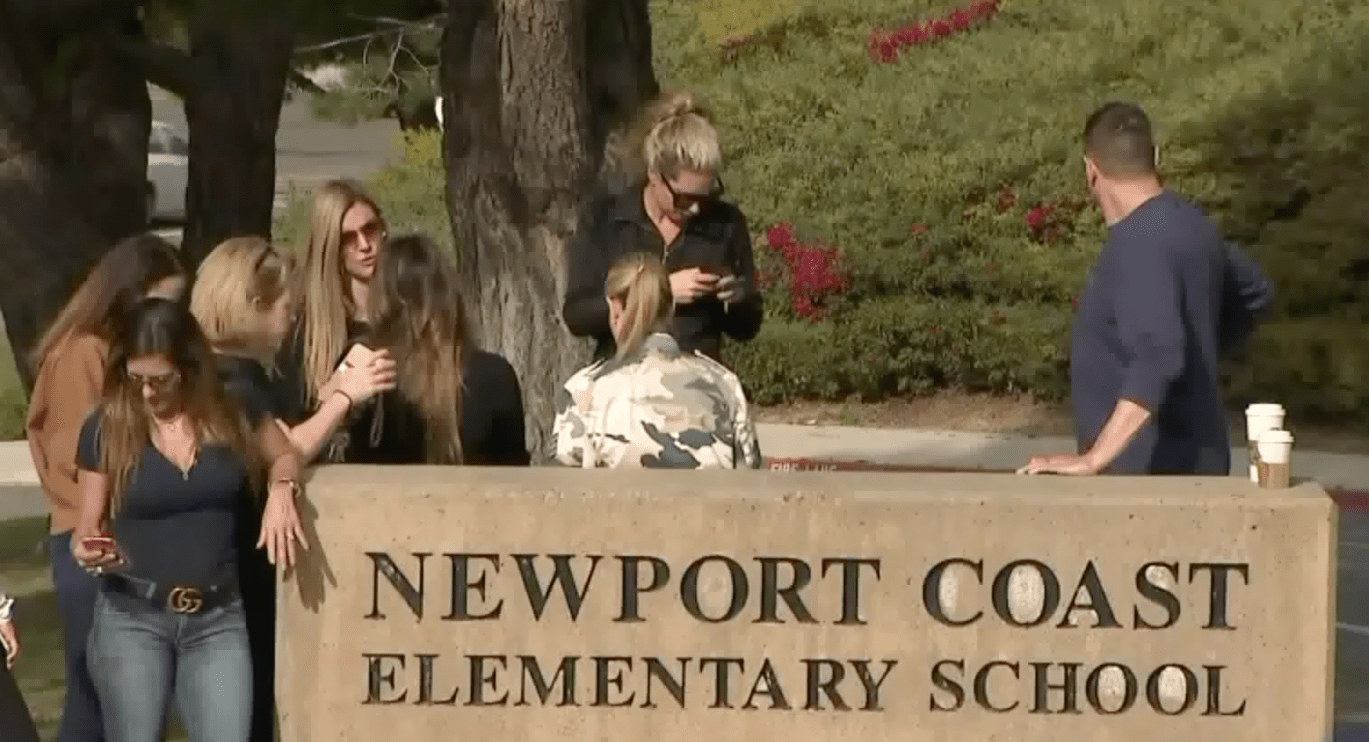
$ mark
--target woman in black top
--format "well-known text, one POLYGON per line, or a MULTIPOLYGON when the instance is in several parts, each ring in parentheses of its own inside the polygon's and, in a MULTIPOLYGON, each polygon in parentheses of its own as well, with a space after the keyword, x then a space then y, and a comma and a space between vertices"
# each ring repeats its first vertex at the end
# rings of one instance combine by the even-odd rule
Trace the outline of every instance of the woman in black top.
MULTIPOLYGON (((221 380, 229 394, 246 407, 263 410, 280 422, 288 413, 264 364, 276 354, 288 331, 291 304, 289 262, 264 239, 256 237, 231 238, 215 248, 200 264, 189 304, 213 348, 221 380)), ((252 655, 254 703, 251 742, 273 742, 275 729, 274 697, 276 570, 253 545, 263 513, 246 501, 239 531, 239 573, 252 655)), ((331 381, 334 390, 313 415, 285 431, 305 461, 313 458, 344 420, 351 406, 393 386, 393 363, 387 362, 336 375, 331 381)))
POLYGON ((747 222, 736 206, 721 200, 722 186, 716 175, 722 162, 717 132, 687 92, 667 96, 647 109, 635 137, 628 138, 629 161, 638 160, 643 178, 625 192, 600 195, 589 203, 584 222, 569 251, 568 287, 563 310, 564 321, 573 334, 597 340, 596 359, 613 356, 614 346, 603 289, 609 266, 630 251, 649 251, 661 259, 668 271, 676 307, 670 331, 685 352, 699 351, 718 360, 723 333, 742 342, 757 335, 763 318, 761 297, 754 285, 754 257, 747 222))
POLYGON ((182 304, 151 298, 138 305, 116 343, 105 384, 103 400, 82 429, 76 453, 84 505, 71 550, 77 561, 102 577, 88 653, 109 742, 158 742, 173 693, 192 742, 242 742, 247 738, 252 707, 250 654, 238 570, 244 502, 266 492, 263 520, 255 546, 265 546, 270 562, 288 567, 303 539, 295 508, 300 468, 297 453, 266 410, 244 398, 241 405, 222 391, 210 346, 195 319, 182 304))
MULTIPOLYGON (((350 180, 336 180, 325 184, 314 196, 311 231, 295 276, 293 295, 293 325, 276 361, 286 421, 294 426, 310 418, 334 396, 337 368, 355 342, 368 332, 373 309, 372 287, 387 228, 381 209, 360 184, 350 180)), ((365 426, 369 421, 353 413, 348 426, 365 426)))
POLYGON ((521 391, 515 372, 503 357, 472 346, 453 261, 432 242, 421 236, 402 236, 385 243, 376 281, 374 330, 363 343, 370 348, 388 349, 398 366, 398 388, 377 397, 368 430, 350 429, 344 459, 350 463, 399 464, 413 463, 524 466, 529 463, 521 391))

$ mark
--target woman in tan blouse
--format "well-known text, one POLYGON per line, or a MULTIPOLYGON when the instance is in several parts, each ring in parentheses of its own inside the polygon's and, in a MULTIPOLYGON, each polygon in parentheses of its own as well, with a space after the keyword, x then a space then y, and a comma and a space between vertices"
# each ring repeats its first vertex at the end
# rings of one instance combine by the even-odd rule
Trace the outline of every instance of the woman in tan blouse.
POLYGON ((26 423, 27 438, 34 464, 48 502, 51 524, 50 551, 53 581, 63 622, 67 686, 66 698, 57 742, 98 742, 104 739, 99 709, 86 661, 86 644, 93 616, 97 584, 72 558, 71 539, 82 506, 76 467, 77 440, 84 421, 100 399, 111 339, 117 319, 148 295, 178 300, 186 290, 186 272, 175 247, 151 233, 126 238, 104 256, 49 327, 31 359, 37 371, 26 423))

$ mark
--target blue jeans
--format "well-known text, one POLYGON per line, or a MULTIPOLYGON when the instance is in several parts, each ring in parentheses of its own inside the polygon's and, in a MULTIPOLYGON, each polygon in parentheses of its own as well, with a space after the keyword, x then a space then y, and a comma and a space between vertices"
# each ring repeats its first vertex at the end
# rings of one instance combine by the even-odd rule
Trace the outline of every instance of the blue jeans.
POLYGON ((108 742, 160 742, 173 692, 190 742, 246 742, 249 736, 252 708, 252 671, 244 612, 240 600, 199 614, 180 615, 124 595, 102 593, 97 597, 88 653, 91 673, 100 699, 108 742))
POLYGON ((71 532, 52 535, 49 540, 49 553, 54 587, 63 627, 66 693, 56 742, 105 742, 97 695, 89 672, 86 652, 99 582, 79 566, 71 555, 71 532))

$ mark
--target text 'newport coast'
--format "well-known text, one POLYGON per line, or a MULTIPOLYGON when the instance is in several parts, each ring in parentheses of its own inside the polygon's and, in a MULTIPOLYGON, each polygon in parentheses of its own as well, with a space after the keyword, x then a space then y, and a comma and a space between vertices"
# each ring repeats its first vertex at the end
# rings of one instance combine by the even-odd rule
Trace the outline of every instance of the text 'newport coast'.
POLYGON ((1067 568, 1030 558, 994 563, 975 557, 950 557, 924 565, 911 580, 878 558, 837 556, 814 558, 712 554, 676 561, 652 555, 502 554, 368 551, 369 621, 450 622, 452 641, 431 647, 367 647, 364 705, 719 709, 854 713, 886 711, 891 704, 935 713, 1124 714, 1243 716, 1247 704, 1232 691, 1228 666, 1209 660, 1187 663, 1176 657, 1146 667, 1119 660, 1040 656, 1007 659, 985 647, 975 656, 928 657, 931 632, 980 630, 995 624, 1008 631, 1094 633, 1104 645, 1120 632, 1162 633, 1179 627, 1235 632, 1233 603, 1250 580, 1247 563, 1154 561, 1125 567, 1128 579, 1106 581, 1096 560, 1067 568), (603 623, 602 636, 663 619, 689 633, 688 623, 748 632, 745 640, 716 641, 703 631, 696 650, 655 653, 642 640, 595 641, 598 646, 621 644, 622 652, 552 654, 519 651, 514 637, 498 648, 467 645, 461 626, 506 621, 531 627, 509 637, 553 636, 566 624, 603 623), (766 657, 764 647, 784 644, 793 631, 819 631, 833 646, 888 647, 892 656, 766 657), (841 632, 869 632, 882 623, 879 635, 865 643, 841 639, 841 632), (750 643, 762 651, 753 655, 738 650, 750 643))

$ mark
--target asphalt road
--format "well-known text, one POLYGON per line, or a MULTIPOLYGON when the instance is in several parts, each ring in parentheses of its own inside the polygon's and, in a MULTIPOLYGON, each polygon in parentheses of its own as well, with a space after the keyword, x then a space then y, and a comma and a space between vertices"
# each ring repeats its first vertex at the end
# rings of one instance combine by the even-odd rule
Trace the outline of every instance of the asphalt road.
MULTIPOLYGON (((277 173, 278 191, 284 191, 290 182, 315 183, 334 177, 365 178, 379 170, 387 161, 393 149, 393 137, 399 130, 395 121, 387 119, 350 125, 321 121, 313 116, 308 95, 298 94, 283 107, 277 138, 277 173)), ((180 101, 154 88, 152 92, 153 118, 170 125, 184 136, 189 132, 180 101)))

